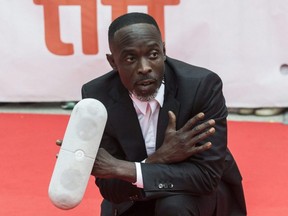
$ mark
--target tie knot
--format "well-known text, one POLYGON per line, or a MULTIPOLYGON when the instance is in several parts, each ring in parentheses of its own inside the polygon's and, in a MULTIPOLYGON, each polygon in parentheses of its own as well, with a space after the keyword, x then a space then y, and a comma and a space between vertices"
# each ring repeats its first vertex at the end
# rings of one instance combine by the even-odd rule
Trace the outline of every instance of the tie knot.
POLYGON ((156 109, 158 104, 157 100, 154 99, 150 101, 147 103, 147 110, 150 109, 153 114, 156 109))

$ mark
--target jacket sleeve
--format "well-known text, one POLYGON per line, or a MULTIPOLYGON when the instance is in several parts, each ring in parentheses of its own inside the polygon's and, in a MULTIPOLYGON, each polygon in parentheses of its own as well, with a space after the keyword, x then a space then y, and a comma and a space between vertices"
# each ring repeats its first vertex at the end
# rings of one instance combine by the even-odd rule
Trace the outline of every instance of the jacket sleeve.
MULTIPOLYGON (((175 164, 142 164, 142 169, 145 195, 150 198, 167 195, 173 193, 188 193, 196 195, 201 195, 210 193, 216 189, 225 169, 225 160, 227 152, 227 127, 226 123, 227 111, 222 91, 222 81, 215 73, 208 73, 199 83, 195 94, 191 103, 192 107, 190 116, 185 121, 181 122, 177 125, 178 128, 182 127, 188 119, 200 112, 204 112, 206 120, 213 119, 216 121, 216 133, 199 144, 200 145, 208 141, 212 142, 212 148, 204 152, 195 155, 183 162, 175 164)), ((177 118, 181 115, 181 108, 180 111, 177 118)), ((188 96, 185 100, 189 100, 188 96)))

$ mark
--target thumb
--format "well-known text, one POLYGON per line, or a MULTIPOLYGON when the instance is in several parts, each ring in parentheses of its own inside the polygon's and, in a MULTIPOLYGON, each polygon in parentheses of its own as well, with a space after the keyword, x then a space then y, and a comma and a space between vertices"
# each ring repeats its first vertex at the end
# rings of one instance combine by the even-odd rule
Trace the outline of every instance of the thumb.
POLYGON ((59 139, 57 141, 56 139, 56 144, 57 146, 61 146, 63 141, 64 140, 59 139))
POLYGON ((168 125, 166 131, 172 130, 175 131, 176 129, 176 117, 175 115, 172 111, 168 111, 169 120, 168 125))

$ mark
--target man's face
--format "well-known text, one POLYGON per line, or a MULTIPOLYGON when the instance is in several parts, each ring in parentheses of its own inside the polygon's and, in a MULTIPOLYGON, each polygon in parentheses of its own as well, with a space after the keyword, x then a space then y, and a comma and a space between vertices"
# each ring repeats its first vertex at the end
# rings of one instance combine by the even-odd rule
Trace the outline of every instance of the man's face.
POLYGON ((111 54, 106 56, 111 66, 118 71, 121 80, 124 86, 141 100, 149 100, 155 96, 159 87, 160 87, 164 74, 165 48, 161 38, 162 37, 154 25, 141 23, 142 24, 134 24, 123 28, 115 32, 114 39, 110 44, 111 54))

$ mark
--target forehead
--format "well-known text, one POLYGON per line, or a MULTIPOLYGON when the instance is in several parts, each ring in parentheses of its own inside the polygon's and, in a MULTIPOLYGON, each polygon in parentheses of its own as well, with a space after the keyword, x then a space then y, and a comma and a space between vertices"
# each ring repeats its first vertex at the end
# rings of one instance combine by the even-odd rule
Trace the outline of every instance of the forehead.
POLYGON ((115 49, 121 49, 130 47, 136 47, 140 45, 140 43, 151 44, 157 44, 160 46, 162 43, 161 35, 159 31, 154 25, 150 24, 142 23, 138 23, 140 24, 134 24, 127 26, 124 27, 115 32, 114 37, 112 44, 109 44, 115 49))

